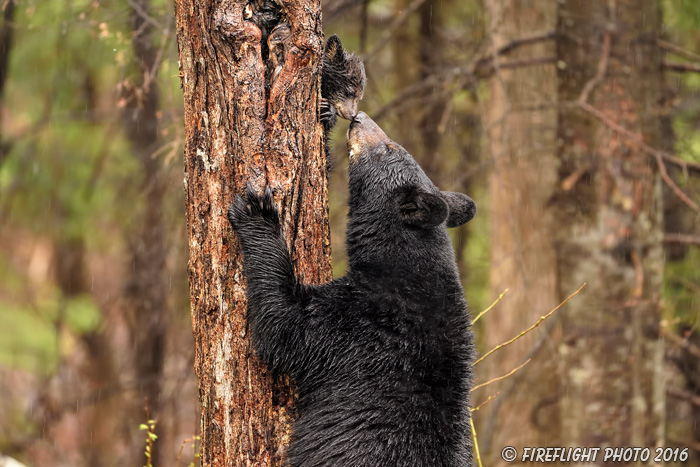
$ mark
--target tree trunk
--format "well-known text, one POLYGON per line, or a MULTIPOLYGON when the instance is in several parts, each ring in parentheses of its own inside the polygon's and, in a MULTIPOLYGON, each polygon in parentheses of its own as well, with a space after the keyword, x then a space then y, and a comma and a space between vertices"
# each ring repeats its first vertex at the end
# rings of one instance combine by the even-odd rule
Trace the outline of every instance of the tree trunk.
MULTIPOLYGON (((163 207, 165 192, 164 176, 161 159, 152 157, 159 142, 158 125, 159 97, 156 83, 158 63, 157 52, 152 41, 153 26, 147 21, 150 8, 150 0, 134 0, 131 4, 131 29, 133 33, 132 44, 138 79, 127 91, 127 106, 124 116, 124 125, 134 156, 140 164, 141 188, 139 195, 143 198, 144 207, 141 212, 135 212, 134 228, 128 233, 129 265, 125 283, 125 304, 124 311, 132 345, 131 361, 137 388, 135 395, 130 401, 131 405, 127 422, 131 424, 131 465, 144 461, 143 432, 138 431, 138 424, 146 421, 145 404, 147 399, 150 417, 160 422, 159 429, 160 434, 168 430, 161 409, 162 382, 168 324, 168 284, 166 266, 165 222, 163 216, 163 207)), ((160 450, 156 449, 152 459, 153 465, 160 465, 160 450)))
MULTIPOLYGON (((510 293, 484 319, 485 333, 483 341, 487 350, 519 334, 557 304, 556 287, 556 257, 549 233, 553 225, 547 208, 556 184, 556 109, 550 105, 556 98, 556 67, 552 64, 541 64, 510 69, 500 69, 501 62, 554 56, 555 47, 552 41, 540 41, 517 48, 508 55, 496 58, 494 75, 489 84, 490 99, 484 125, 487 132, 492 163, 489 187, 491 238, 490 292, 493 300, 507 288, 510 293), (539 106, 541 110, 526 110, 522 108, 539 106)), ((481 445, 487 456, 493 446, 493 455, 498 457, 505 442, 514 446, 558 445, 557 417, 552 398, 556 391, 556 362, 541 352, 517 375, 476 395, 482 400, 498 391, 502 394, 477 417, 481 445)), ((552 30, 556 27, 557 1, 490 0, 486 2, 493 52, 515 40, 552 30)), ((495 354, 477 368, 480 382, 506 374, 523 363, 534 349, 542 349, 542 341, 553 342, 546 325, 495 354)))
POLYGON ((9 70, 9 60, 11 51, 13 47, 14 16, 16 0, 9 0, 4 2, 3 15, 3 22, 0 28, 0 167, 8 154, 11 147, 10 142, 5 141, 2 132, 2 116, 4 108, 4 98, 5 86, 9 70))
MULTIPOLYGON (((655 161, 605 123, 580 110, 561 112, 559 137, 561 141, 559 175, 560 187, 554 202, 559 227, 556 238, 558 259, 560 294, 564 295, 585 281, 590 284, 582 295, 570 303, 562 316, 564 339, 559 351, 564 387, 561 404, 563 434, 567 444, 578 446, 664 446, 664 387, 662 343, 658 336, 663 272, 661 185, 655 161)), ((658 2, 651 0, 618 0, 611 2, 582 2, 578 0, 561 1, 559 21, 560 100, 574 101, 591 89, 588 102, 611 121, 643 136, 645 143, 659 148, 660 122, 658 111, 662 87, 661 58, 656 43, 661 24, 658 2), (595 79, 598 68, 605 73, 595 79)))
POLYGON ((195 353, 195 367, 202 407, 201 430, 202 466, 278 466, 288 440, 292 389, 275 378, 252 354, 246 327, 246 297, 238 243, 230 228, 225 214, 235 192, 242 193, 247 180, 260 190, 268 183, 274 192, 297 274, 307 283, 323 283, 331 278, 326 175, 319 115, 320 93, 320 58, 322 43, 320 0, 290 0, 279 2, 292 31, 282 69, 273 83, 266 82, 265 68, 269 67, 259 28, 243 18, 246 0, 175 0, 175 8, 182 83, 185 105, 185 185, 189 243, 189 274, 195 353))

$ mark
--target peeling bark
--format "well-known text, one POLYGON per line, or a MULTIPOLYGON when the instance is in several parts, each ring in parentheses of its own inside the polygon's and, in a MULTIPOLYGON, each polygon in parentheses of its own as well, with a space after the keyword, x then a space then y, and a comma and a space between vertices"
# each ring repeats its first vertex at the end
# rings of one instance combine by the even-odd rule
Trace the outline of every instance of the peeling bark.
POLYGON ((246 0, 175 0, 175 8, 181 76, 185 105, 185 186, 189 244, 189 275, 193 332, 196 352, 195 363, 202 413, 201 426, 202 466, 279 466, 288 440, 293 398, 290 384, 272 375, 254 356, 247 336, 245 283, 238 244, 226 220, 226 211, 236 192, 242 193, 247 180, 260 190, 268 183, 274 192, 297 274, 307 283, 321 283, 331 279, 326 173, 319 114, 320 94, 320 57, 322 44, 320 0, 289 0, 280 2, 291 29, 291 39, 281 71, 266 91, 265 73, 267 64, 262 55, 260 28, 243 18, 246 0))

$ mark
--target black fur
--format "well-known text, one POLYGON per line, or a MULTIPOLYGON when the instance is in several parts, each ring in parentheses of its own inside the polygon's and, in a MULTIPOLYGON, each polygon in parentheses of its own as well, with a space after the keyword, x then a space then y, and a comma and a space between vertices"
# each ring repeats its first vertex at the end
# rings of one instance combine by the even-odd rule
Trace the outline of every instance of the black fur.
POLYGON ((327 157, 328 171, 332 165, 329 134, 336 124, 338 116, 351 121, 357 113, 357 107, 364 94, 366 82, 366 76, 363 62, 359 57, 345 50, 337 35, 332 35, 328 40, 325 47, 323 58, 321 119, 324 129, 325 152, 327 157))
POLYGON ((261 197, 249 186, 245 197, 237 196, 228 216, 242 246, 248 289, 251 338, 258 355, 275 371, 293 376, 298 385, 298 416, 288 454, 291 467, 466 467, 472 465, 468 407, 474 344, 453 251, 446 226, 469 221, 475 212, 474 202, 463 194, 440 192, 405 150, 387 138, 373 121, 361 112, 350 126, 350 205, 347 240, 350 270, 346 275, 322 286, 302 285, 295 276, 270 188, 261 197))

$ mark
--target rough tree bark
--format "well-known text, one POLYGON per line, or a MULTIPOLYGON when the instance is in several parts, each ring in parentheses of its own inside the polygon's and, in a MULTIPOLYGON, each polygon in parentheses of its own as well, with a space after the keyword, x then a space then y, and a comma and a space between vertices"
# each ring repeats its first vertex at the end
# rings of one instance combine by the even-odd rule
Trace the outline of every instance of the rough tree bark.
POLYGON ((560 114, 560 150, 559 189, 553 201, 559 227, 556 237, 560 293, 565 294, 587 280, 589 285, 579 299, 571 302, 562 316, 564 336, 559 351, 564 387, 561 400, 562 430, 567 444, 579 446, 656 446, 664 443, 664 387, 662 341, 658 337, 663 271, 661 183, 655 161, 634 144, 611 129, 611 121, 643 136, 644 142, 658 148, 661 132, 658 109, 662 88, 661 55, 655 44, 662 25, 658 2, 651 0, 615 0, 611 2, 582 2, 578 0, 560 1, 558 56, 560 60, 560 100, 570 102, 588 96, 586 100, 609 120, 606 124, 578 107, 560 114))
MULTIPOLYGON (((548 211, 548 203, 555 189, 557 160, 556 143, 557 112, 552 104, 556 99, 556 69, 554 64, 539 64, 511 69, 500 69, 500 62, 534 59, 555 55, 554 42, 545 40, 522 46, 505 56, 497 57, 489 87, 490 96, 484 126, 487 133, 492 166, 489 180, 491 239, 490 291, 493 300, 507 288, 509 293, 485 319, 484 343, 487 350, 517 335, 558 303, 556 292, 556 257, 549 233, 553 219, 548 211)), ((506 439, 513 446, 558 445, 557 416, 551 398, 556 391, 556 362, 540 355, 518 374, 478 396, 484 398, 498 391, 501 395, 476 419, 482 421, 477 428, 485 455, 499 456, 506 439)), ((554 30, 556 25, 557 1, 489 0, 486 4, 493 51, 524 38, 554 30)), ((538 332, 527 335, 478 366, 480 380, 486 381, 493 377, 503 375, 522 364, 533 348, 540 348, 541 340, 553 342, 543 325, 538 332)))
POLYGON ((261 190, 267 182, 272 187, 297 273, 306 283, 320 283, 331 278, 326 176, 321 127, 318 117, 320 100, 320 57, 322 46, 320 0, 287 0, 279 2, 291 28, 291 39, 281 73, 272 84, 265 81, 265 69, 268 64, 261 47, 261 31, 252 23, 243 19, 246 0, 175 0, 178 45, 185 105, 185 185, 189 243, 189 273, 193 328, 196 352, 195 365, 202 408, 201 430, 202 466, 277 466, 288 438, 292 390, 260 364, 252 354, 246 330, 246 294, 238 245, 225 216, 235 192, 241 193, 247 180, 261 190))

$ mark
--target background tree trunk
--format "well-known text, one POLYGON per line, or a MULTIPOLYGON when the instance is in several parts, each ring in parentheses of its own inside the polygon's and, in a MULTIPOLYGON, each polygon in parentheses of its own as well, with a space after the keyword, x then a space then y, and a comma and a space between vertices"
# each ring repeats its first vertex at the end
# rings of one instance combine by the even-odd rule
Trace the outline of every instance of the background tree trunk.
MULTIPOLYGON (((664 446, 664 378, 662 374, 663 346, 657 334, 660 320, 663 270, 661 184, 654 160, 599 120, 579 110, 561 112, 560 188, 554 205, 558 221, 557 242, 560 293, 564 295, 584 281, 590 282, 580 300, 572 301, 562 316, 564 339, 559 355, 564 385, 561 407, 564 439, 573 446, 664 446)), ((567 0, 562 2, 559 21, 560 99, 565 102, 579 99, 587 88, 591 90, 589 103, 611 121, 643 136, 644 143, 660 148, 661 57, 656 42, 662 24, 658 3, 651 0, 618 0, 611 2, 586 2, 567 0), (603 69, 604 75, 596 77, 597 69, 603 69)))
MULTIPOLYGON (((556 187, 556 110, 551 104, 556 100, 556 69, 554 64, 537 64, 510 69, 500 69, 500 63, 516 60, 539 59, 555 55, 555 44, 551 41, 540 41, 517 48, 508 55, 495 58, 495 72, 489 83, 490 97, 485 118, 492 169, 489 181, 491 240, 490 292, 493 300, 507 288, 510 292, 484 320, 484 352, 520 333, 557 304, 555 252, 548 233, 552 228, 552 219, 546 207, 556 187), (524 110, 535 107, 541 110, 524 110)), ((556 378, 556 362, 549 358, 536 358, 521 372, 498 386, 492 385, 479 397, 483 399, 500 391, 499 397, 476 420, 483 420, 477 431, 485 456, 493 448, 492 463, 496 463, 506 439, 513 446, 559 445, 557 418, 551 399, 556 378), (516 389, 527 386, 527 392, 516 389)), ((556 25, 557 1, 488 0, 486 4, 493 52, 513 41, 554 30, 556 25)), ((478 367, 479 382, 505 374, 522 364, 533 349, 542 348, 542 339, 551 352, 554 341, 544 325, 538 332, 530 334, 501 350, 478 367)))
MULTIPOLYGON (((137 80, 127 88, 125 97, 127 104, 123 121, 133 154, 142 170, 140 192, 144 200, 144 206, 141 212, 134 212, 133 226, 127 234, 126 242, 129 248, 129 263, 127 268, 131 273, 126 275, 124 295, 125 303, 124 312, 131 342, 131 359, 134 378, 137 384, 135 394, 129 398, 129 415, 125 421, 131 425, 123 428, 131 435, 131 464, 136 465, 144 460, 144 432, 138 430, 138 425, 146 421, 145 404, 147 400, 150 418, 159 421, 158 430, 162 446, 169 424, 165 422, 161 409, 164 366, 169 315, 168 288, 166 265, 166 233, 163 209, 165 190, 165 178, 161 158, 154 157, 159 141, 158 126, 159 92, 156 80, 159 62, 152 35, 154 28, 149 22, 150 0, 134 0, 131 4, 132 44, 137 80)), ((151 460, 156 467, 160 465, 161 450, 155 449, 151 460)))
POLYGON ((322 142, 322 129, 318 119, 320 92, 320 56, 323 46, 319 0, 291 0, 280 2, 293 33, 282 71, 273 83, 265 83, 266 57, 262 57, 260 29, 242 17, 247 1, 175 0, 175 8, 182 83, 185 105, 185 184, 189 242, 189 274, 193 328, 196 352, 195 363, 202 413, 201 426, 203 466, 278 466, 289 435, 291 389, 274 378, 252 355, 246 327, 246 297, 238 245, 225 216, 235 191, 241 193, 247 180, 261 190, 267 182, 274 192, 298 276, 307 283, 325 282, 331 278, 326 176, 322 142))

